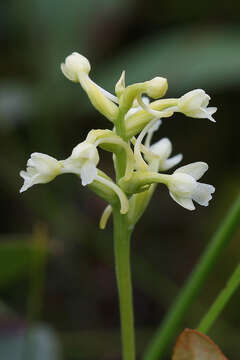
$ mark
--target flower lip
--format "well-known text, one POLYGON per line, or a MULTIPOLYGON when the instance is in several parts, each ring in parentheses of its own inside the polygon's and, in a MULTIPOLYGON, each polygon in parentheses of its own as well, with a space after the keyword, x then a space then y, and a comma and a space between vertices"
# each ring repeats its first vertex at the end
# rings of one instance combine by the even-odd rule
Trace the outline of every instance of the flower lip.
POLYGON ((19 192, 24 192, 32 186, 36 184, 45 183, 49 182, 55 178, 55 177, 61 173, 61 164, 54 158, 48 155, 36 152, 32 154, 30 158, 27 162, 27 167, 26 171, 21 171, 20 176, 24 179, 24 183, 19 192))

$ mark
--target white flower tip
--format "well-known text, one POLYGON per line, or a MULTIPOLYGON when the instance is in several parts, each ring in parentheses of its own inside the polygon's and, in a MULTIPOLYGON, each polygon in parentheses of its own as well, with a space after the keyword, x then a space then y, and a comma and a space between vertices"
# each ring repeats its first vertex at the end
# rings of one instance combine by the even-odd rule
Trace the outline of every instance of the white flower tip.
POLYGON ((183 155, 182 154, 178 154, 166 160, 163 165, 161 169, 160 170, 166 171, 175 166, 182 161, 183 157, 183 155))
POLYGON ((115 89, 115 91, 117 95, 117 96, 121 97, 120 96, 124 90, 125 88, 125 70, 123 70, 121 75, 120 78, 116 84, 115 89))
POLYGON ((21 188, 20 187, 19 193, 21 193, 25 191, 30 187, 29 184, 29 177, 27 173, 28 172, 21 170, 23 171, 20 171, 19 175, 24 179, 24 183, 21 188))
POLYGON ((156 77, 151 80, 147 82, 148 87, 146 92, 148 96, 149 96, 154 99, 156 99, 164 96, 167 91, 168 87, 168 83, 166 78, 160 77, 156 77))
POLYGON ((70 80, 76 82, 78 82, 79 75, 80 73, 84 73, 88 75, 91 69, 90 63, 89 62, 87 58, 80 54, 76 52, 74 52, 66 58, 64 63, 61 64, 61 69, 64 75, 70 80))
POLYGON ((217 110, 217 108, 215 107, 208 107, 210 96, 206 94, 204 90, 200 89, 196 89, 187 93, 181 97, 178 101, 178 110, 188 116, 195 118, 206 118, 213 122, 215 122, 215 121, 212 116, 217 110))
POLYGON ((208 206, 209 202, 212 198, 212 196, 211 194, 215 192, 215 190, 214 186, 207 184, 201 183, 197 183, 197 186, 192 196, 195 201, 202 206, 208 206))
POLYGON ((47 183, 54 179, 58 175, 62 172, 61 166, 58 161, 54 158, 48 155, 40 153, 32 153, 30 158, 27 162, 27 167, 26 171, 21 171, 20 176, 24 179, 24 183, 19 192, 24 192, 32 186, 36 184, 47 183))
POLYGON ((215 112, 216 114, 217 108, 218 107, 210 107, 206 109, 208 115, 208 119, 213 122, 217 122, 216 121, 212 116, 215 112))
POLYGON ((33 184, 32 185, 29 181, 25 180, 24 184, 22 186, 19 191, 19 193, 22 193, 29 189, 33 184))
POLYGON ((178 160, 178 163, 182 161, 183 157, 183 155, 184 154, 180 153, 176 155, 175 154, 175 158, 179 159, 178 160))

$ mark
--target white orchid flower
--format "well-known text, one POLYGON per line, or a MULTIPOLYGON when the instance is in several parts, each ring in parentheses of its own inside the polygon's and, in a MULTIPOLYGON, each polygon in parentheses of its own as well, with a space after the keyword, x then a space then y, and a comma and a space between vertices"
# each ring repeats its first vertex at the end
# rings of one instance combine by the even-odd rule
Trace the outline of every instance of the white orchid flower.
POLYGON ((212 198, 211 194, 214 193, 215 189, 212 185, 197 182, 198 179, 201 178, 208 168, 207 164, 203 162, 196 162, 191 164, 178 168, 171 176, 167 184, 169 189, 170 195, 176 202, 185 208, 189 210, 194 210, 195 208, 193 200, 199 204, 203 206, 208 206, 209 202, 212 198))
POLYGON ((59 161, 52 157, 48 155, 40 153, 33 153, 27 163, 27 171, 20 171, 20 175, 24 180, 24 184, 20 190, 20 192, 26 191, 27 189, 36 184, 47 183, 51 181, 58 175, 65 173, 73 173, 80 176, 82 181, 83 186, 87 185, 93 182, 97 175, 97 165, 99 161, 99 157, 98 152, 96 146, 85 141, 79 144, 74 148, 70 157, 65 160, 59 161))
POLYGON ((172 151, 172 144, 171 142, 168 138, 164 138, 150 146, 150 150, 153 154, 157 156, 159 160, 159 171, 166 171, 178 164, 178 163, 182 160, 183 156, 182 154, 178 154, 170 158, 168 157, 171 155, 172 151))
POLYGON ((208 107, 210 96, 206 94, 204 90, 200 89, 196 89, 187 93, 181 97, 179 98, 177 106, 178 110, 177 110, 190 117, 197 118, 207 118, 212 121, 215 122, 215 121, 212 116, 217 110, 217 108, 215 107, 208 107))
POLYGON ((25 191, 35 184, 40 184, 47 183, 51 181, 58 175, 61 173, 61 166, 58 161, 54 158, 46 154, 34 152, 31 156, 27 163, 27 171, 20 171, 20 176, 24 179, 24 183, 20 190, 20 193, 25 191))
POLYGON ((85 186, 93 182, 97 175, 97 166, 99 159, 98 151, 95 145, 84 141, 76 146, 73 150, 71 156, 65 160, 61 161, 63 167, 62 172, 68 173, 67 172, 76 174, 80 176, 82 181, 82 185, 85 186))

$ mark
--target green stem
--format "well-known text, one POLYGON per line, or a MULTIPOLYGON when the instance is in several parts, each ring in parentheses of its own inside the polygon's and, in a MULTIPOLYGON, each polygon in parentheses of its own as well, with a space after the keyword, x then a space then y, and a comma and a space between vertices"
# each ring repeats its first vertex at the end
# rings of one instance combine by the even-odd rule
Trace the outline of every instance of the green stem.
POLYGON ((239 227, 240 213, 240 194, 219 229, 213 237, 204 253, 189 278, 186 284, 178 296, 160 327, 157 331, 144 357, 145 360, 158 360, 165 354, 169 344, 171 343, 179 330, 179 326, 189 308, 199 293, 205 282, 211 270, 213 269, 223 250, 231 239, 234 232, 239 227))
POLYGON ((238 264, 238 265, 228 281, 226 287, 222 290, 217 298, 207 313, 203 318, 200 323, 198 327, 198 330, 203 333, 206 333, 210 328, 218 317, 227 303, 233 295, 234 293, 238 288, 240 284, 240 264, 238 264))
POLYGON ((115 127, 117 135, 119 135, 125 142, 127 139, 126 135, 125 120, 124 120, 126 112, 123 109, 119 108, 118 118, 116 119, 115 123, 115 127))
POLYGON ((130 264, 130 242, 131 232, 128 227, 128 224, 126 215, 121 215, 118 209, 114 209, 114 237, 115 259, 116 273, 119 296, 120 309, 121 329, 122 340, 123 356, 123 360, 135 360, 135 345, 134 322, 132 295, 131 275, 130 264))

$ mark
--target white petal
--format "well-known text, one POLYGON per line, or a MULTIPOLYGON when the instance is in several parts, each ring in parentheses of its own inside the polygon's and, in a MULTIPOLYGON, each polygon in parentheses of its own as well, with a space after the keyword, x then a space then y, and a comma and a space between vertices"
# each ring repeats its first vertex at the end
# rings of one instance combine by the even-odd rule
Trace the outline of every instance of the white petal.
MULTIPOLYGON (((21 193, 27 190, 34 185, 38 183, 39 174, 35 174, 35 175, 31 177, 27 177, 24 179, 24 183, 22 187, 20 189, 20 193, 21 193)), ((21 174, 19 175, 23 177, 26 174, 22 174, 26 172, 22 171, 19 173, 21 174)))
POLYGON ((166 160, 163 165, 159 170, 166 171, 178 164, 181 160, 182 161, 183 156, 182 154, 178 154, 166 160))
POLYGON ((154 154, 159 156, 160 158, 160 160, 164 160, 168 158, 172 151, 172 146, 171 142, 168 138, 164 138, 159 141, 151 146, 150 149, 154 154))
POLYGON ((175 172, 171 175, 169 175, 169 180, 168 185, 169 191, 178 196, 186 198, 187 197, 191 198, 194 191, 197 185, 197 183, 193 176, 183 173, 177 173, 175 172))
POLYGON ((207 108, 208 105, 210 100, 211 99, 209 95, 205 94, 205 98, 204 96, 202 102, 201 107, 206 108, 207 108))
POLYGON ((210 107, 208 108, 200 108, 193 111, 190 111, 186 114, 189 116, 195 118, 205 118, 210 120, 211 121, 216 122, 212 116, 212 114, 216 112, 217 110, 217 108, 215 107, 210 107))
POLYGON ((208 206, 208 203, 212 198, 211 194, 215 192, 215 188, 211 185, 202 183, 197 183, 197 186, 192 196, 193 200, 194 200, 199 204, 203 206, 208 206))
POLYGON ((217 107, 208 107, 207 110, 210 115, 214 114, 217 110, 217 107))
POLYGON ((174 173, 184 173, 189 175, 193 177, 197 180, 202 177, 204 173, 208 170, 208 165, 204 162, 196 162, 185 166, 183 166, 177 169, 174 173))
POLYGON ((194 108, 203 107, 207 107, 208 104, 210 99, 210 96, 206 94, 204 90, 200 89, 197 89, 195 94, 194 94, 189 102, 190 107, 194 108))
POLYGON ((194 118, 208 118, 208 114, 206 110, 202 108, 198 108, 200 109, 195 109, 188 112, 187 113, 188 116, 194 118))
POLYGON ((207 115, 206 118, 208 118, 210 121, 215 122, 217 121, 212 117, 212 113, 213 115, 217 110, 217 108, 215 107, 208 107, 210 108, 206 108, 206 110, 205 110, 207 115))
POLYGON ((189 210, 194 210, 195 208, 195 207, 191 198, 186 198, 177 196, 177 195, 170 192, 169 191, 171 198, 175 201, 180 205, 185 208, 189 210))
POLYGON ((143 159, 141 152, 141 147, 142 141, 145 136, 155 123, 159 121, 157 120, 159 119, 155 118, 148 123, 138 136, 134 146, 134 155, 136 163, 137 168, 140 169, 144 170, 147 168, 147 164, 146 163, 143 159))
POLYGON ((163 122, 159 119, 160 120, 156 121, 148 131, 145 141, 144 145, 148 148, 150 147, 150 142, 151 144, 152 137, 154 133, 155 132, 157 131, 162 123, 163 122))
POLYGON ((190 91, 184 95, 179 99, 178 105, 181 111, 186 112, 190 112, 200 107, 201 107, 202 103, 208 101, 209 101, 210 97, 207 95, 206 94, 204 90, 200 89, 197 89, 190 91))
POLYGON ((20 175, 24 180, 29 179, 30 176, 29 176, 28 172, 22 170, 21 172, 20 170, 20 175))
POLYGON ((156 132, 159 128, 162 122, 160 119, 156 121, 149 130, 149 132, 156 132))
POLYGON ((74 81, 75 83, 76 79, 76 78, 72 76, 72 74, 68 72, 68 70, 65 64, 63 62, 61 65, 61 69, 66 78, 67 78, 71 81, 74 81))
POLYGON ((85 186, 93 182, 93 181, 97 175, 97 170, 96 166, 92 163, 91 162, 87 162, 81 167, 80 172, 82 183, 83 186, 85 186))

